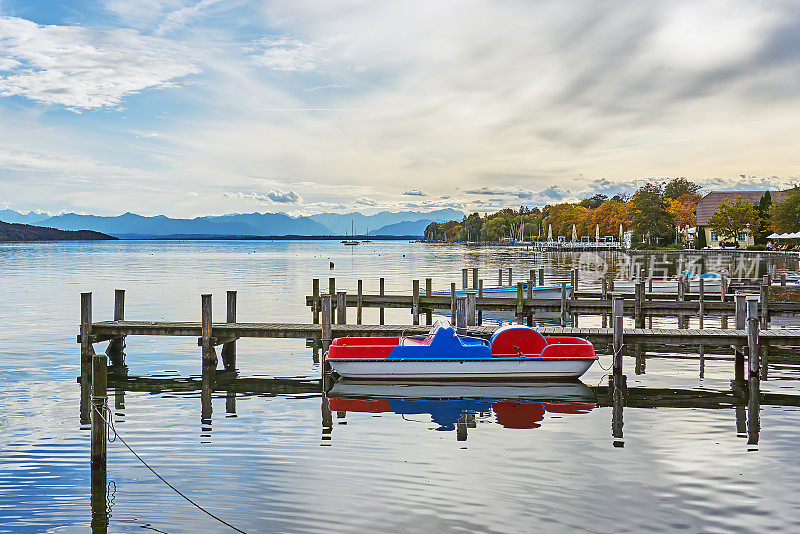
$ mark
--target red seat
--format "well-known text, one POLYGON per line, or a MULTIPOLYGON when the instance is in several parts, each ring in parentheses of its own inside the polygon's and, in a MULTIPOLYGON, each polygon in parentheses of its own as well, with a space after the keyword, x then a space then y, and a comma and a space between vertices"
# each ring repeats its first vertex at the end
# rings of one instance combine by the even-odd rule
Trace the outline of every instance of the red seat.
POLYGON ((538 332, 526 327, 507 327, 494 336, 491 346, 491 355, 497 357, 518 357, 522 355, 528 356, 541 354, 544 349, 547 345, 545 338, 538 332))

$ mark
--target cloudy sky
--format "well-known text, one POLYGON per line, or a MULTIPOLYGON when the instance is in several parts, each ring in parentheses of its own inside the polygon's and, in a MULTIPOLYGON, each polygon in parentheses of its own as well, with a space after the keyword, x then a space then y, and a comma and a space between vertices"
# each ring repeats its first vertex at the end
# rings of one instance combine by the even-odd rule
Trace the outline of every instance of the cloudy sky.
POLYGON ((484 211, 506 206, 537 205, 630 189, 651 180, 684 175, 711 188, 781 187, 800 178, 800 4, 793 1, 500 1, 261 0, 0 0, 0 206, 18 210, 71 211, 109 215, 128 211, 176 216, 261 211, 312 212, 447 207, 484 211))

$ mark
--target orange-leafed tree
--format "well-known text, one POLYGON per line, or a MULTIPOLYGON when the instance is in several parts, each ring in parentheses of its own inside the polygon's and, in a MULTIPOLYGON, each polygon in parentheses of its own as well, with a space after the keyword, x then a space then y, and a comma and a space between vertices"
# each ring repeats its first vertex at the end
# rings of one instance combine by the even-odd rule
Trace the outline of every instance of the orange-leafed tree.
POLYGON ((618 236, 620 224, 627 230, 630 226, 631 218, 630 204, 611 200, 603 203, 599 207, 592 211, 590 218, 590 228, 593 233, 597 224, 600 226, 600 232, 601 236, 609 235, 614 236, 618 236))
POLYGON ((673 216, 676 226, 680 228, 692 227, 696 225, 696 217, 695 212, 698 199, 696 195, 684 194, 675 199, 667 199, 667 211, 673 216))

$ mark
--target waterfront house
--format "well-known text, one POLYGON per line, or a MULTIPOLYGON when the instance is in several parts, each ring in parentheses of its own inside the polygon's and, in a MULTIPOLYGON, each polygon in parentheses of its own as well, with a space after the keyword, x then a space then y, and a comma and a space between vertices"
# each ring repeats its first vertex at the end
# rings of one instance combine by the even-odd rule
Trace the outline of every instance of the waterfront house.
MULTIPOLYGON (((727 198, 730 202, 735 202, 737 196, 739 200, 751 202, 756 206, 767 191, 765 190, 757 191, 713 191, 705 195, 696 205, 696 223, 698 232, 705 232, 706 242, 709 247, 720 247, 719 236, 706 226, 711 216, 727 198)), ((737 235, 737 241, 740 247, 746 247, 754 244, 754 239, 752 234, 748 229, 737 235)), ((783 191, 769 191, 773 203, 783 199, 789 190, 783 191)))

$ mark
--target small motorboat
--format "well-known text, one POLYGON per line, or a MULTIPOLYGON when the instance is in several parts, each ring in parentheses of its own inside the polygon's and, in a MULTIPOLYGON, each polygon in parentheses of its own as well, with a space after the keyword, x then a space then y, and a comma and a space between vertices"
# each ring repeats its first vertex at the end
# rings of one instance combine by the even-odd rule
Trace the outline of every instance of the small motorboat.
POLYGON ((360 337, 338 338, 332 341, 327 357, 333 371, 343 378, 363 380, 385 379, 419 380, 513 380, 519 380, 576 379, 585 373, 597 358, 592 344, 585 339, 574 337, 544 337, 534 329, 523 325, 510 325, 499 328, 488 341, 480 338, 458 335, 450 325, 436 323, 427 336, 393 337, 360 337))

